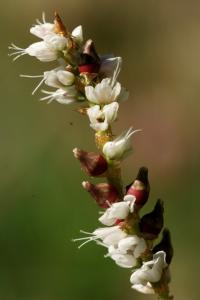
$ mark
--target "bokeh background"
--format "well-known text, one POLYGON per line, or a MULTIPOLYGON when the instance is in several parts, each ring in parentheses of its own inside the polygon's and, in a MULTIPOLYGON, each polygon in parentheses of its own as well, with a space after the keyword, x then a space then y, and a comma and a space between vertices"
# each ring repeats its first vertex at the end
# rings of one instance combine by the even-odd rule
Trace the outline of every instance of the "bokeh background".
POLYGON ((122 104, 119 120, 114 126, 116 134, 132 125, 136 128, 142 128, 143 132, 134 137, 134 145, 135 153, 123 163, 124 182, 129 183, 134 177, 139 166, 146 165, 150 168, 151 195, 148 205, 144 208, 144 212, 150 210, 158 196, 165 200, 165 221, 172 233, 175 255, 171 268, 173 276, 171 287, 176 299, 187 300, 200 300, 199 286, 200 220, 199 214, 200 208, 199 194, 200 164, 200 123, 200 1, 171 1, 145 0, 113 1, 71 0, 43 1, 8 0, 1 3, 0 32, 1 40, 0 57, 1 61, 0 158, 0 189, 1 193, 0 208, 0 300, 77 300, 84 299, 109 300, 154 299, 154 297, 141 295, 131 290, 129 281, 130 271, 119 268, 110 260, 103 257, 105 250, 91 243, 79 251, 71 239, 80 235, 79 229, 91 231, 97 227, 98 209, 79 183, 87 177, 80 171, 78 162, 72 157, 72 149, 77 146, 87 150, 94 149, 93 132, 88 126, 88 120, 75 112, 74 107, 68 107, 53 103, 49 105, 38 101, 41 93, 31 96, 31 92, 36 84, 36 80, 32 79, 19 78, 19 74, 40 74, 45 70, 51 69, 52 65, 41 63, 30 57, 24 57, 13 63, 7 55, 7 47, 12 41, 24 48, 37 39, 29 33, 29 28, 41 15, 42 11, 46 12, 47 19, 51 20, 55 10, 61 13, 69 29, 81 24, 83 25, 85 38, 94 38, 99 53, 111 53, 122 56, 124 60, 120 80, 130 92, 129 102, 122 104))

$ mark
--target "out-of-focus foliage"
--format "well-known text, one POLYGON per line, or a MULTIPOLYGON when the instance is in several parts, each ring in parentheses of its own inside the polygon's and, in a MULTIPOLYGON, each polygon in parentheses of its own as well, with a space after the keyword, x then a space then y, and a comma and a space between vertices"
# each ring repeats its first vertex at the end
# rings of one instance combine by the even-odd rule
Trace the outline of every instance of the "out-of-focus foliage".
POLYGON ((38 102, 39 94, 31 97, 31 92, 36 84, 36 80, 19 78, 18 74, 38 74, 52 67, 48 64, 43 64, 29 57, 24 57, 14 63, 7 56, 7 47, 12 41, 23 48, 36 40, 29 32, 29 28, 44 10, 48 19, 52 19, 54 10, 59 11, 70 30, 79 24, 83 25, 85 36, 93 38, 100 53, 112 53, 123 57, 124 63, 120 80, 131 92, 130 100, 121 106, 120 117, 115 126, 115 132, 119 133, 131 125, 144 130, 135 140, 135 154, 123 164, 125 183, 129 183, 135 175, 139 166, 146 165, 150 168, 150 179, 152 188, 150 200, 144 212, 152 207, 157 197, 161 197, 165 202, 166 225, 171 229, 175 252, 175 256, 172 265, 172 290, 178 300, 198 300, 200 296, 198 285, 198 277, 200 242, 199 200, 200 130, 199 118, 200 100, 200 3, 196 1, 157 1, 153 0, 107 1, 78 0, 40 1, 9 0, 1 4, 1 90, 0 129, 1 133, 0 160, 0 300, 79 300, 84 298, 100 300, 143 299, 155 299, 151 297, 139 295, 130 289, 129 272, 118 268, 111 260, 105 261, 103 249, 91 244, 79 251, 70 238, 79 236, 79 229, 92 230, 97 227, 98 209, 79 184, 87 177, 79 170, 79 164, 72 156, 72 150, 75 146, 88 150, 94 149, 93 132, 88 125, 88 120, 76 113, 73 106, 63 106, 56 103, 49 104, 38 102))

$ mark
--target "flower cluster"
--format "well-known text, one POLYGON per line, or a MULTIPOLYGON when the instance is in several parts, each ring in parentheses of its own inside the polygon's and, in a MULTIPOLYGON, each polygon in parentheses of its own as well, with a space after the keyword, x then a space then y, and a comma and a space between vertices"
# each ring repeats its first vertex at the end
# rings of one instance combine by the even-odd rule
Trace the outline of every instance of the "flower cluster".
POLYGON ((88 117, 91 127, 95 133, 95 141, 99 153, 89 152, 76 148, 73 151, 75 157, 80 163, 82 168, 88 176, 101 178, 105 176, 106 182, 95 184, 85 180, 82 184, 84 189, 88 192, 103 211, 98 221, 105 226, 98 228, 91 233, 82 231, 86 236, 74 240, 83 242, 80 247, 93 240, 106 249, 105 257, 109 257, 120 267, 133 269, 130 279, 133 288, 140 292, 149 294, 157 293, 161 299, 173 299, 169 294, 168 284, 170 280, 169 267, 173 254, 169 230, 164 229, 162 238, 159 244, 154 246, 154 242, 158 237, 163 228, 164 222, 163 212, 164 214, 163 201, 158 199, 152 211, 140 217, 140 211, 147 201, 149 196, 150 188, 148 177, 148 169, 144 167, 140 168, 134 181, 124 189, 121 177, 121 163, 132 151, 132 135, 141 130, 136 130, 132 127, 117 137, 112 134, 111 124, 116 121, 120 103, 128 98, 128 93, 118 80, 118 76, 122 66, 122 58, 109 55, 103 56, 99 55, 92 40, 84 40, 81 26, 77 27, 71 32, 67 29, 59 15, 55 13, 54 23, 47 23, 43 13, 42 22, 37 20, 37 24, 29 29, 31 33, 41 40, 32 44, 24 49, 20 48, 13 44, 9 48, 13 51, 10 55, 16 59, 27 54, 43 62, 49 62, 56 61, 57 64, 53 70, 44 71, 43 75, 21 75, 22 77, 41 78, 41 80, 34 90, 33 94, 44 84, 52 89, 41 91, 46 95, 39 100, 56 101, 61 104, 68 104, 73 103, 78 105, 77 111, 88 117))

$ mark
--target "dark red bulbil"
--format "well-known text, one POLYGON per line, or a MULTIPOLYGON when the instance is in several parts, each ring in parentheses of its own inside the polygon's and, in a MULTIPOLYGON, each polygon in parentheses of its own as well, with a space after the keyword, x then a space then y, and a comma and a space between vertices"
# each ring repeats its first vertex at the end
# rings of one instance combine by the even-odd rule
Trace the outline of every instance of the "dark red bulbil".
POLYGON ((109 207, 111 204, 119 201, 119 197, 118 193, 116 189, 113 185, 107 183, 103 183, 97 184, 95 185, 87 181, 82 183, 83 187, 87 190, 101 208, 109 208, 109 207))
POLYGON ((160 199, 158 199, 155 205, 153 210, 149 213, 145 214, 141 219, 139 224, 140 230, 144 238, 148 240, 153 240, 157 238, 163 227, 164 223, 164 215, 163 217, 164 211, 164 204, 162 200, 160 199))
POLYGON ((79 67, 79 72, 82 73, 98 73, 100 68, 100 59, 95 48, 94 42, 90 39, 88 40, 87 40, 83 48, 83 50, 81 54, 80 55, 79 67))
POLYGON ((108 167, 108 166, 107 162, 103 156, 97 153, 91 152, 86 152, 86 151, 75 148, 73 151, 75 158, 76 158, 80 161, 81 165, 81 168, 90 176, 94 177, 99 176, 103 174, 107 171, 108 167))
POLYGON ((149 182, 148 179, 148 169, 145 167, 141 167, 139 170, 139 171, 135 180, 132 185, 130 185, 127 189, 127 195, 132 195, 136 197, 135 203, 137 206, 142 207, 147 201, 149 196, 150 188, 149 182))
POLYGON ((153 248, 153 253, 155 253, 159 251, 164 251, 166 254, 166 260, 167 264, 170 264, 173 257, 174 252, 172 244, 171 239, 170 231, 169 230, 165 228, 163 231, 162 241, 153 248))

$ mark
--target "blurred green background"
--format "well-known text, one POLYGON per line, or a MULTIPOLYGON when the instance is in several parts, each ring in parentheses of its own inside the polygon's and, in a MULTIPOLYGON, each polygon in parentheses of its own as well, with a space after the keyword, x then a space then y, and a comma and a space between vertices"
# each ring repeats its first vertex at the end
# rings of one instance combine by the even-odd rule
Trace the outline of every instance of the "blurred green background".
POLYGON ((99 53, 112 53, 123 57, 124 62, 120 80, 130 92, 129 101, 121 105, 119 121, 114 125, 116 134, 132 125, 136 128, 142 128, 143 132, 135 136, 134 143, 135 154, 127 159, 123 164, 124 183, 129 183, 134 177, 139 166, 144 165, 150 167, 151 196, 148 204, 143 211, 149 211, 158 197, 165 199, 165 222, 172 232, 175 255, 172 265, 173 280, 171 286, 175 299, 188 300, 199 300, 200 296, 198 275, 200 246, 199 188, 200 146, 199 140, 200 132, 199 116, 200 104, 200 1, 162 1, 150 0, 108 1, 74 0, 41 1, 8 0, 1 3, 0 31, 1 35, 1 99, 0 120, 1 124, 0 167, 0 189, 1 193, 0 212, 0 300, 76 300, 85 299, 108 300, 154 299, 154 297, 141 295, 131 290, 129 281, 130 271, 117 267, 111 260, 103 258, 104 250, 91 243, 79 251, 71 239, 80 236, 79 229, 91 231, 99 226, 97 221, 98 209, 79 183, 87 177, 80 171, 78 162, 72 157, 72 149, 76 146, 88 150, 94 149, 93 132, 88 126, 88 120, 76 113, 73 106, 65 106, 55 103, 49 105, 38 101, 41 93, 31 96, 31 92, 37 82, 33 79, 19 78, 19 74, 37 74, 50 69, 52 65, 41 63, 30 57, 24 57, 13 63, 7 55, 7 47, 12 41, 23 48, 38 40, 29 34, 29 28, 41 15, 42 11, 46 12, 47 19, 51 20, 55 9, 63 16, 69 30, 82 23, 85 38, 94 38, 99 53))

